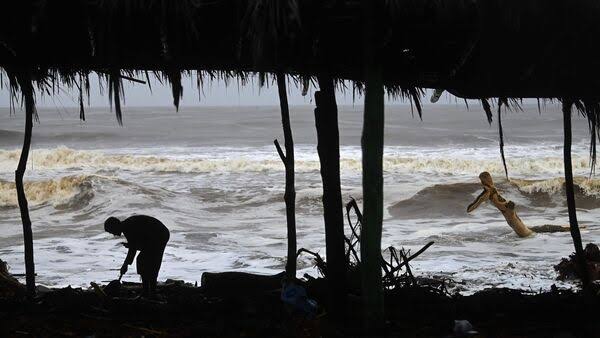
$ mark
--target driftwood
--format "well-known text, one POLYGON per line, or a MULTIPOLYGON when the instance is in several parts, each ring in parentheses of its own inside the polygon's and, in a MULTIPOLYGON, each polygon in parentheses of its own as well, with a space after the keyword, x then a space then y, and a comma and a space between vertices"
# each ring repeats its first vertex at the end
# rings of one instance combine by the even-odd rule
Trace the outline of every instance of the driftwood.
POLYGON ((281 288, 281 284, 285 274, 284 272, 274 275, 261 275, 242 272, 218 272, 220 273, 204 272, 201 278, 201 286, 207 294, 220 295, 233 295, 250 294, 271 291, 281 288))
POLYGON ((1 260, 0 261, 0 297, 7 297, 24 296, 26 292, 26 288, 15 278, 9 273, 7 263, 1 260))
POLYGON ((554 225, 545 225, 533 227, 526 226, 516 213, 516 207, 513 201, 508 201, 501 196, 494 185, 491 175, 487 172, 482 172, 479 176, 484 189, 482 193, 467 208, 467 212, 472 212, 479 206, 489 200, 502 213, 508 224, 515 232, 519 237, 527 237, 537 232, 569 232, 569 226, 554 225))
MULTIPOLYGON (((577 261, 575 253, 566 258, 561 259, 560 263, 554 266, 554 269, 559 273, 558 280, 566 280, 570 279, 581 278, 583 274, 577 261)), ((584 250, 588 275, 591 281, 600 280, 600 250, 596 244, 588 243, 584 250)))

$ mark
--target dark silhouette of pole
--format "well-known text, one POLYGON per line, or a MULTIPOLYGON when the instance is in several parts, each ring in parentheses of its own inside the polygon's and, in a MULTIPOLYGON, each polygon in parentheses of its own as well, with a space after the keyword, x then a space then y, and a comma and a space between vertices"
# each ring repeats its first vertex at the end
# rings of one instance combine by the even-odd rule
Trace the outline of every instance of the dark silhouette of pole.
POLYGON ((320 169, 323 185, 323 204, 326 242, 327 280, 330 306, 329 310, 334 320, 339 320, 343 318, 346 305, 345 256, 345 246, 343 224, 343 208, 341 194, 339 136, 337 108, 333 80, 329 75, 321 74, 317 77, 320 90, 315 93, 315 122, 317 134, 317 148, 320 161, 320 169))
POLYGON ((297 243, 296 234, 295 203, 296 196, 295 187, 294 142, 290 122, 285 76, 282 72, 276 74, 279 95, 283 131, 284 135, 285 154, 276 139, 274 142, 279 155, 285 167, 285 188, 284 199, 286 206, 287 234, 288 244, 286 270, 287 277, 291 280, 296 277, 296 259, 297 243))
POLYGON ((35 272, 33 246, 32 226, 28 208, 28 204, 23 185, 23 178, 26 170, 31 141, 33 121, 33 116, 35 112, 35 103, 33 89, 32 80, 30 75, 21 73, 17 76, 17 80, 21 89, 25 105, 25 131, 23 145, 15 175, 15 180, 18 202, 20 210, 23 228, 25 265, 26 271, 26 282, 27 292, 29 296, 35 295, 35 272))
MULTIPOLYGON (((500 152, 503 166, 505 174, 507 180, 509 180, 508 172, 507 167, 504 149, 504 137, 502 123, 501 114, 501 110, 503 102, 503 100, 507 100, 505 99, 499 98, 498 101, 498 122, 499 142, 500 152)), ((505 103, 506 106, 508 106, 508 103, 505 103)))
POLYGON ((572 101, 563 100, 562 113, 563 111, 564 145, 564 159, 565 177, 566 193, 569 218, 570 231, 574 244, 577 264, 581 273, 581 277, 584 288, 589 285, 589 276, 583 248, 581 236, 577 220, 572 169, 571 152, 572 137, 571 128, 572 101))
POLYGON ((364 308, 364 325, 368 332, 382 327, 384 322, 384 305, 381 262, 381 246, 383 211, 383 160, 384 138, 384 93, 381 64, 378 55, 378 46, 375 34, 374 9, 375 3, 370 0, 363 0, 363 8, 365 15, 364 40, 363 46, 365 54, 365 92, 363 129, 361 142, 362 150, 363 221, 361 233, 361 265, 362 293, 364 308))

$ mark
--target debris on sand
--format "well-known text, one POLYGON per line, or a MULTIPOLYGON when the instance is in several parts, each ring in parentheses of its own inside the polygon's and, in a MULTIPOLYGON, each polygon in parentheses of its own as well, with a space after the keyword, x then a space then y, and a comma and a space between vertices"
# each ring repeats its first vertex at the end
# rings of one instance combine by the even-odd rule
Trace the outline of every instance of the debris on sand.
POLYGON ((25 286, 18 282, 18 280, 11 275, 8 270, 8 264, 0 259, 0 298, 16 298, 24 296, 26 294, 26 290, 25 286))
MULTIPOLYGON (((596 244, 588 243, 585 248, 584 251, 587 263, 587 267, 589 274, 590 280, 595 281, 600 279, 600 250, 596 244)), ((581 273, 575 260, 576 258, 574 253, 567 258, 561 259, 560 263, 554 266, 554 269, 559 273, 558 280, 580 279, 581 273)))

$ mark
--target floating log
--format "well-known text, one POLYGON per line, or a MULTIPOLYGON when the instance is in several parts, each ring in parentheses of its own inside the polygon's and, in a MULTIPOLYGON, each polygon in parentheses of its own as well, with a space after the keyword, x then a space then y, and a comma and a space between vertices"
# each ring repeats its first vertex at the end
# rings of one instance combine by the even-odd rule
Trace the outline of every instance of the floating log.
POLYGON ((502 213, 508 224, 520 237, 528 237, 534 233, 549 232, 564 232, 569 231, 569 227, 560 225, 546 225, 530 227, 527 227, 516 213, 516 207, 513 201, 508 201, 501 196, 494 185, 491 175, 487 172, 482 172, 479 177, 483 186, 484 190, 476 199, 474 202, 467 207, 467 212, 471 212, 483 203, 489 200, 502 213))

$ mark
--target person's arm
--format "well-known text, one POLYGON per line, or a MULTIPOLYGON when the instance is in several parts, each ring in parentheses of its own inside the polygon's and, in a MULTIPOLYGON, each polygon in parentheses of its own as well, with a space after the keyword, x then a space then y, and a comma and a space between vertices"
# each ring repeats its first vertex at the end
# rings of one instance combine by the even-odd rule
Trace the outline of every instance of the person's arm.
POLYGON ((121 277, 126 273, 128 269, 128 265, 131 265, 133 262, 134 257, 135 259, 136 252, 137 250, 133 247, 125 246, 129 248, 129 250, 124 262, 120 270, 120 277, 121 277))
POLYGON ((136 248, 132 247, 129 247, 128 253, 126 257, 123 265, 130 265, 132 264, 135 257, 137 251, 136 248))

